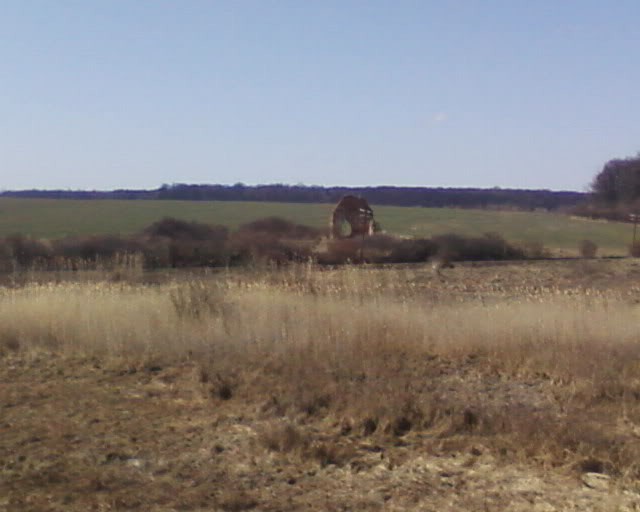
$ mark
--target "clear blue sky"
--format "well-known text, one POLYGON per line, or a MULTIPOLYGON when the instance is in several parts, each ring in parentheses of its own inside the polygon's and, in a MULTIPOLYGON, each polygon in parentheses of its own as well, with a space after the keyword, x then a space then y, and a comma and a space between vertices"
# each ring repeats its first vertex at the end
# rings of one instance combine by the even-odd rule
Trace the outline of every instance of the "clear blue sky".
POLYGON ((154 188, 163 183, 292 183, 342 185, 492 186, 583 190, 610 158, 636 155, 640 148, 640 0, 601 0, 365 0, 1 0, 0 5, 0 189, 48 188, 83 189, 154 188))

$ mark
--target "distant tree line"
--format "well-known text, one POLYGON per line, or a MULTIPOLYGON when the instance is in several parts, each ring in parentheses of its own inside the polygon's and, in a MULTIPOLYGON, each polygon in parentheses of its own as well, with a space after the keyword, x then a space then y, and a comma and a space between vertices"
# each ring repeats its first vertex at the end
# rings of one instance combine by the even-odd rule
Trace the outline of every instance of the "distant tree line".
POLYGON ((594 178, 591 185, 591 192, 587 199, 576 206, 572 211, 576 214, 593 218, 602 218, 611 220, 630 221, 630 213, 640 213, 640 155, 621 159, 613 159, 607 162, 602 169, 594 178))
POLYGON ((622 159, 613 159, 606 163, 601 171, 595 176, 591 187, 595 200, 605 203, 631 203, 640 199, 640 154, 639 156, 622 159))
POLYGON ((585 199, 585 193, 566 191, 502 189, 402 187, 385 186, 371 187, 331 187, 275 184, 250 186, 242 184, 230 185, 182 184, 171 184, 152 190, 75 191, 67 190, 28 190, 3 192, 3 196, 28 198, 145 200, 252 201, 313 203, 336 203, 342 196, 350 194, 365 197, 371 204, 382 205, 435 207, 454 207, 465 208, 531 210, 539 209, 552 210, 566 209, 574 206, 585 199))

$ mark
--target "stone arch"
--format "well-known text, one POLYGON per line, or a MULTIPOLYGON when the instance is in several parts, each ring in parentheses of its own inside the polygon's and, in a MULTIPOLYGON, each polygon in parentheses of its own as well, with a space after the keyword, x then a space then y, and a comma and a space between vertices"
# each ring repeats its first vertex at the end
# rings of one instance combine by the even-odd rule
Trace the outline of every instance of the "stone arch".
POLYGON ((334 238, 353 238, 359 236, 365 236, 372 235, 374 231, 374 221, 373 212, 365 198, 350 195, 345 195, 339 202, 333 212, 330 223, 331 235, 334 238), (342 234, 342 224, 347 223, 351 231, 347 234, 342 234))

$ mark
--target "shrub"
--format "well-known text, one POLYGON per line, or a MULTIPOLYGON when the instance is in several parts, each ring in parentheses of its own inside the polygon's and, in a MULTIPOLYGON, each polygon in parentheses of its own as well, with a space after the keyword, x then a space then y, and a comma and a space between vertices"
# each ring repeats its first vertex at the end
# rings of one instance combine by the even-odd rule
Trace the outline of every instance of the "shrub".
POLYGON ((520 259, 528 256, 525 251, 509 245, 500 235, 493 233, 487 233, 480 237, 464 237, 453 234, 446 234, 433 237, 433 241, 436 244, 438 256, 451 260, 466 260, 471 261, 486 260, 520 259))
POLYGON ((398 240, 390 256, 390 262, 417 262, 426 261, 437 253, 437 244, 433 239, 423 238, 417 238, 413 239, 402 239, 398 240))
POLYGON ((170 266, 174 267, 197 266, 214 266, 223 265, 228 262, 227 246, 228 230, 225 226, 211 225, 195 222, 190 222, 168 217, 154 223, 144 229, 137 239, 145 258, 145 266, 150 267, 170 266))
POLYGON ((12 255, 12 251, 9 245, 4 238, 0 238, 0 272, 8 272, 12 270, 14 266, 14 263, 12 255))
POLYGON ((52 247, 55 255, 66 259, 79 260, 94 262, 98 260, 110 260, 121 254, 138 252, 140 248, 138 244, 133 240, 122 237, 118 235, 96 235, 87 237, 68 237, 57 239, 52 241, 52 247))
POLYGON ((239 231, 231 235, 228 246, 230 255, 230 262, 237 264, 248 263, 269 263, 282 264, 292 261, 308 261, 312 256, 313 243, 309 241, 290 239, 285 239, 271 233, 264 232, 239 231))
POLYGON ((326 250, 318 254, 318 263, 339 264, 349 262, 390 263, 417 262, 425 261, 436 255, 449 260, 488 260, 521 259, 526 256, 523 250, 511 246, 499 235, 489 233, 479 237, 465 237, 453 234, 438 235, 431 239, 425 238, 417 238, 409 239, 392 237, 388 235, 378 234, 362 239, 358 238, 350 239, 338 239, 329 241, 326 250))
POLYGON ((386 234, 375 234, 365 238, 332 239, 328 241, 326 249, 318 254, 318 262, 325 264, 343 264, 349 262, 385 263, 425 261, 436 252, 436 245, 431 239, 407 239, 394 237, 386 234))
POLYGON ((431 257, 437 253, 437 244, 433 239, 419 238, 415 239, 401 239, 397 241, 390 256, 390 261, 395 262, 417 262, 426 261, 431 257))
POLYGON ((362 239, 356 238, 346 238, 344 239, 333 239, 328 241, 326 249, 317 255, 318 262, 322 264, 342 264, 350 262, 360 262, 363 245, 362 239))
POLYGON ((52 260, 53 254, 51 247, 41 241, 25 235, 19 234, 13 234, 6 237, 3 242, 3 248, 0 252, 5 254, 11 260, 20 266, 29 267, 37 264, 46 265, 52 260))
POLYGON ((598 247, 596 243, 590 240, 583 240, 580 245, 580 255, 584 258, 595 258, 597 254, 598 247))
POLYGON ((171 255, 170 251, 171 241, 169 238, 161 237, 142 237, 138 239, 143 257, 144 265, 147 268, 160 268, 172 266, 171 255))
POLYGON ((357 263, 363 262, 372 263, 384 263, 394 261, 393 254, 397 248, 402 239, 397 238, 386 234, 373 234, 375 235, 364 237, 330 239, 327 243, 325 249, 318 254, 318 262, 326 264, 343 264, 348 262, 357 263))
POLYGON ((226 244, 221 244, 216 240, 169 239, 164 237, 150 237, 139 240, 146 267, 153 268, 169 266, 175 268, 193 266, 218 266, 225 265, 228 261, 228 254, 226 244))
POLYGON ((451 260, 483 260, 516 259, 546 255, 543 245, 529 244, 519 249, 507 243, 500 235, 488 233, 480 237, 465 237, 453 234, 438 235, 432 238, 402 238, 378 232, 370 236, 342 239, 322 239, 323 230, 298 224, 276 217, 271 217, 246 224, 230 235, 226 227, 166 218, 152 224, 133 237, 123 237, 119 235, 97 235, 86 237, 65 237, 46 243, 21 235, 13 235, 0 241, 0 262, 3 268, 10 270, 16 264, 24 266, 40 262, 50 265, 56 260, 75 269, 77 263, 115 262, 120 256, 134 253, 141 254, 146 268, 201 266, 220 266, 229 264, 306 262, 313 259, 322 264, 422 262, 436 255, 451 260))
POLYGON ((230 261, 234 263, 269 263, 282 264, 292 261, 308 261, 313 255, 313 248, 324 232, 319 229, 294 223, 278 217, 263 218, 243 225, 234 233, 230 237, 229 241, 230 261))
POLYGON ((142 234, 151 237, 164 237, 173 240, 179 239, 202 240, 212 240, 225 241, 228 235, 228 229, 223 226, 200 223, 193 221, 186 221, 170 217, 166 217, 152 224, 143 230, 142 234))
POLYGON ((536 259, 546 258, 549 257, 549 251, 543 246, 542 242, 536 241, 529 241, 523 242, 520 246, 520 250, 525 258, 536 259))
POLYGON ((263 233, 272 235, 276 238, 299 239, 317 239, 327 234, 324 230, 294 223, 279 217, 269 217, 264 219, 260 219, 243 225, 238 228, 238 233, 263 233))

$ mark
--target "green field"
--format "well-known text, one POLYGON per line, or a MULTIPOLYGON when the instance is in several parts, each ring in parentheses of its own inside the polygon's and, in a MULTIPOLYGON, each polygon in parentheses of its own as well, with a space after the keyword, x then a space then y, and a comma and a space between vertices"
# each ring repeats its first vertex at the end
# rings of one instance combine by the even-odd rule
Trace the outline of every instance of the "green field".
MULTIPOLYGON (((130 234, 165 216, 216 224, 223 224, 233 228, 252 220, 269 216, 278 216, 303 224, 320 227, 326 225, 333 205, 315 204, 251 202, 133 201, 95 200, 91 201, 0 198, 0 236, 18 232, 38 237, 52 238, 68 235, 82 235, 112 233, 130 234)), ((564 215, 540 212, 502 212, 458 209, 380 206, 372 205, 376 216, 385 231, 402 235, 429 236, 444 233, 456 233, 466 235, 479 235, 486 232, 500 233, 509 241, 529 241, 542 242, 546 247, 574 252, 582 239, 591 239, 599 245, 602 254, 624 254, 630 242, 632 227, 626 224, 577 219, 564 215)))

